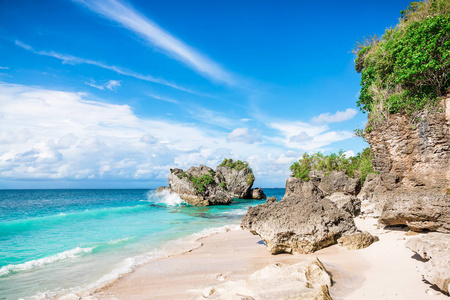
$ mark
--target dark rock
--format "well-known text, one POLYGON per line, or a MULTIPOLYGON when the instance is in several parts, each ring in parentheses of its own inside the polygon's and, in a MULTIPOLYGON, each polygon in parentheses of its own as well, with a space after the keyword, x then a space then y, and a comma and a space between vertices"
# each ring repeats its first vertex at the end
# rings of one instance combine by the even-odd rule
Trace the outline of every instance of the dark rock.
POLYGON ((242 220, 241 227, 261 237, 267 246, 268 251, 273 254, 282 253, 299 253, 304 254, 311 253, 335 243, 345 233, 352 233, 357 231, 351 214, 340 209, 329 199, 306 198, 304 197, 290 196, 284 197, 282 201, 262 204, 255 207, 249 207, 248 211, 242 220))

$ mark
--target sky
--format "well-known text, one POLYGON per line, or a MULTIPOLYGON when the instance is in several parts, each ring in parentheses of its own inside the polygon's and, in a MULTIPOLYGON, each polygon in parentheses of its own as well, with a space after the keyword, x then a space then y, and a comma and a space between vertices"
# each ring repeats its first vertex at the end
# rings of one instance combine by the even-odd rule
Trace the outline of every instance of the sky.
POLYGON ((401 11, 408 6, 408 1, 241 1, 46 0, 36 1, 2 0, 0 7, 0 189, 57 188, 153 188, 166 184, 170 168, 187 168, 204 164, 214 168, 225 158, 241 159, 249 162, 255 174, 255 186, 284 188, 290 165, 305 153, 345 151, 348 156, 355 154, 369 145, 352 135, 355 128, 364 128, 367 116, 356 107, 360 86, 360 76, 354 69, 353 45, 364 36, 383 33, 385 29, 396 25, 401 11))

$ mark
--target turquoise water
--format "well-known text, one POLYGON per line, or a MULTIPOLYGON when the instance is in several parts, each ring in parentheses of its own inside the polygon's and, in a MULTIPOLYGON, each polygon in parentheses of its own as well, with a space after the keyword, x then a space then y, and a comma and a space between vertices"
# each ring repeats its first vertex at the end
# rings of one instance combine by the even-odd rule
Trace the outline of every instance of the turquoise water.
MULTIPOLYGON (((154 190, 0 190, 0 299, 13 299, 33 297, 45 299, 105 284, 121 274, 131 271, 135 266, 155 258, 185 251, 195 246, 194 239, 223 229, 216 229, 228 225, 239 224, 248 207, 260 204, 265 201, 235 199, 233 204, 227 206, 195 207, 188 205, 172 195, 155 196, 154 190)), ((276 196, 279 200, 284 194, 284 189, 264 189, 267 196, 276 196)))

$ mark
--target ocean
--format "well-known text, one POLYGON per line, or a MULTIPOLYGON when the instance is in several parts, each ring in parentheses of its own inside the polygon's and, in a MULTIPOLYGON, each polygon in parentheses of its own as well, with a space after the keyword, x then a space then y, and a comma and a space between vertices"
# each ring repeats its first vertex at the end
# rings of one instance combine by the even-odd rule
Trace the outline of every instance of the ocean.
MULTIPOLYGON (((176 195, 164 194, 156 197, 154 190, 133 189, 107 190, 0 190, 0 299, 52 299, 75 292, 94 289, 108 284, 123 274, 130 272, 137 266, 151 260, 176 254, 198 247, 196 240, 200 237, 237 228, 248 207, 262 204, 266 200, 251 200, 235 199, 231 205, 223 206, 196 207, 186 204, 176 195)), ((284 188, 263 189, 267 196, 275 196, 279 201, 284 194, 284 188)))

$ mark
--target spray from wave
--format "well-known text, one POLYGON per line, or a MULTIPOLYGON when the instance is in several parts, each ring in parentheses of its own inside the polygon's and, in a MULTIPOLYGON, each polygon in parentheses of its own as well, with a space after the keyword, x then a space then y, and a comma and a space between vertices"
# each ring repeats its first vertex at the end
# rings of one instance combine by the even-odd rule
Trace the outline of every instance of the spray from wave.
POLYGON ((172 193, 168 190, 162 190, 164 191, 157 192, 149 191, 147 195, 149 203, 150 202, 151 202, 159 204, 164 204, 170 206, 174 206, 179 205, 185 203, 176 193, 172 193))

